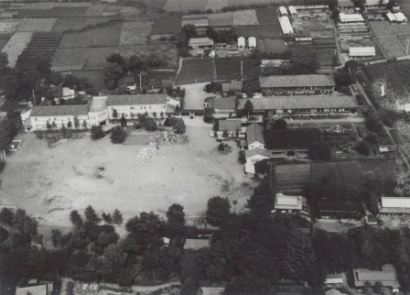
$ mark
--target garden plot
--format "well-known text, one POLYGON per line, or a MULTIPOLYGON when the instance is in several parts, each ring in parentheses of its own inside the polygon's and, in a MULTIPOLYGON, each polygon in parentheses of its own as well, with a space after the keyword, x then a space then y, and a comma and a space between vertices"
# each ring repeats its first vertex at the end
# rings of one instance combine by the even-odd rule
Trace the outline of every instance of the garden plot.
POLYGON ((59 18, 53 28, 53 31, 59 31, 63 32, 80 30, 86 28, 87 26, 91 26, 101 24, 109 23, 112 19, 113 18, 103 17, 77 17, 75 18, 59 18))
POLYGON ((64 34, 64 35, 58 48, 72 48, 99 47, 111 47, 118 46, 120 41, 121 31, 122 27, 122 23, 116 23, 118 24, 107 25, 102 27, 85 30, 85 31, 69 33, 64 34))
POLYGON ((292 2, 292 0, 254 0, 251 2, 248 0, 228 0, 228 7, 237 7, 255 5, 265 5, 269 4, 276 5, 283 5, 283 4, 292 2))
POLYGON ((120 43, 121 46, 128 45, 144 44, 147 43, 147 37, 150 35, 153 24, 153 22, 124 22, 123 25, 121 34, 120 43))
POLYGON ((20 24, 21 20, 19 19, 4 19, 0 21, 0 32, 1 34, 8 33, 14 33, 18 28, 20 24))
POLYGON ((259 8, 261 9, 256 9, 256 11, 258 22, 261 25, 277 25, 280 27, 279 21, 278 18, 278 13, 276 8, 259 8))
MULTIPOLYGON (((145 143, 146 131, 131 131, 131 137, 135 137, 133 144, 113 145, 108 136, 98 141, 92 141, 88 136, 78 139, 72 139, 51 149, 47 148, 46 142, 36 138, 34 134, 21 134, 16 138, 31 143, 22 146, 19 152, 8 159, 8 163, 2 175, 2 189, 0 193, 0 205, 13 205, 25 210, 39 221, 41 227, 46 225, 61 226, 70 226, 69 213, 73 210, 83 211, 86 206, 92 205, 98 213, 111 212, 115 207, 120 210, 126 220, 143 211, 156 213, 165 216, 168 207, 174 203, 181 204, 187 217, 200 216, 206 209, 208 198, 219 195, 238 202, 237 209, 242 210, 247 198, 251 195, 255 182, 244 175, 241 165, 237 163, 238 149, 234 143, 230 144, 234 151, 228 155, 219 155, 216 149, 217 143, 206 135, 210 127, 199 118, 186 121, 189 144, 161 145, 155 155, 155 159, 146 165, 137 160, 140 150, 149 147, 145 143), (138 142, 140 132, 143 138, 138 142), (97 173, 103 166, 103 173, 97 173)), ((159 133, 149 133, 153 138, 159 133)))
POLYGON ((27 45, 30 41, 33 33, 29 32, 17 32, 19 33, 15 33, 2 50, 2 52, 7 54, 8 56, 9 65, 10 67, 14 67, 20 54, 21 54, 26 47, 27 45))
POLYGON ((208 0, 205 10, 211 10, 215 12, 220 11, 224 8, 228 6, 228 0, 208 0))
POLYGON ((137 53, 143 56, 147 56, 152 53, 157 54, 167 62, 167 68, 178 68, 178 53, 177 49, 175 45, 170 43, 162 43, 160 44, 146 44, 134 45, 120 46, 118 49, 122 56, 128 57, 137 53))
POLYGON ((77 70, 81 69, 85 66, 87 59, 87 54, 88 48, 69 48, 63 49, 57 49, 52 59, 52 69, 55 71, 62 71, 77 70))
POLYGON ((149 9, 157 9, 159 10, 164 9, 164 5, 166 4, 167 0, 139 0, 140 4, 141 3, 149 9))
POLYGON ((182 11, 183 2, 186 0, 167 0, 166 4, 164 5, 163 9, 167 11, 172 11, 177 12, 182 11))
POLYGON ((156 20, 153 25, 151 32, 151 35, 175 34, 178 34, 181 28, 181 17, 176 15, 172 15, 156 20))
POLYGON ((182 61, 182 66, 177 77, 177 84, 187 84, 201 82, 209 82, 213 80, 214 76, 214 69, 212 59, 187 59, 182 61), (199 72, 198 69, 202 69, 199 72))
POLYGON ((371 26, 376 37, 379 41, 384 50, 389 57, 398 57, 406 55, 407 40, 410 39, 410 25, 391 25, 387 22, 376 21, 378 22, 368 22, 371 26))
POLYGON ((206 10, 207 2, 209 1, 205 0, 185 0, 184 2, 183 0, 182 11, 204 11, 206 10))
POLYGON ((21 22, 17 30, 20 32, 48 32, 52 30, 57 20, 56 18, 24 18, 21 22))
POLYGON ((117 47, 100 47, 98 48, 87 48, 86 57, 87 55, 87 60, 86 64, 85 69, 89 70, 102 69, 106 63, 106 58, 113 53, 119 52, 117 47))
POLYGON ((107 5, 103 4, 94 4, 90 6, 85 13, 85 16, 90 17, 97 17, 101 16, 107 5))
POLYGON ((233 22, 234 26, 239 26, 254 25, 258 25, 258 20, 257 15, 255 10, 244 10, 242 11, 235 11, 233 14, 233 22))
POLYGON ((258 39, 257 42, 258 48, 261 52, 274 53, 284 52, 288 50, 288 48, 285 43, 283 39, 271 39, 266 38, 262 39, 258 39))

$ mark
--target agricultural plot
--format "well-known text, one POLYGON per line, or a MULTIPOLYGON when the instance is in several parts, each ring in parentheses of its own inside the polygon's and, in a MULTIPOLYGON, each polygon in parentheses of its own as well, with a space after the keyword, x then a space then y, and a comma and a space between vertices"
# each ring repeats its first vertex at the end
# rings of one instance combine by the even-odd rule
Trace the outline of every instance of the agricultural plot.
POLYGON ((281 28, 273 25, 256 25, 252 26, 239 26, 235 27, 236 30, 239 36, 248 37, 264 38, 279 39, 281 38, 282 34, 281 28))
POLYGON ((151 31, 151 35, 159 35, 176 34, 180 31, 181 27, 181 17, 179 16, 171 16, 173 15, 156 20, 154 23, 151 31))
POLYGON ((106 88, 106 86, 104 80, 104 76, 103 72, 99 69, 100 70, 75 70, 71 71, 72 74, 77 77, 83 77, 87 78, 91 85, 93 85, 94 89, 97 91, 99 91, 106 88))
POLYGON ((255 61, 249 58, 216 58, 215 61, 216 75, 216 79, 220 81, 222 80, 227 81, 238 79, 242 77, 249 77, 247 78, 257 77, 259 67, 255 63, 255 61))
POLYGON ((9 66, 13 68, 16 64, 18 57, 23 51, 32 38, 33 33, 29 32, 17 32, 19 33, 15 33, 2 50, 2 52, 7 54, 8 56, 9 66))
POLYGON ((268 5, 266 4, 273 5, 281 5, 283 4, 293 2, 290 0, 254 0, 251 2, 248 0, 228 0, 228 7, 237 7, 255 5, 268 5))
POLYGON ((398 57, 406 55, 407 40, 410 39, 410 25, 391 25, 387 22, 382 22, 378 21, 376 22, 369 22, 371 26, 376 37, 379 41, 384 50, 389 57, 398 57))
POLYGON ((235 11, 233 14, 233 22, 234 26, 241 26, 254 25, 258 25, 258 20, 257 15, 255 10, 244 10, 242 11, 235 11))
POLYGON ((18 28, 20 24, 21 20, 19 19, 4 19, 0 21, 0 34, 7 34, 14 33, 18 28))
POLYGON ((175 12, 182 11, 182 8, 184 0, 167 0, 166 4, 164 5, 163 9, 167 11, 173 11, 175 12))
POLYGON ((225 27, 229 27, 233 26, 233 13, 231 12, 228 12, 224 13, 209 14, 208 17, 208 18, 210 26, 225 27))
POLYGON ((176 80, 178 85, 185 84, 195 83, 200 82, 210 82, 214 77, 214 68, 212 59, 186 59, 182 61, 182 66, 176 80))
POLYGON ((80 32, 66 33, 63 37, 59 46, 59 48, 69 48, 102 47, 114 47, 119 45, 122 27, 122 23, 115 24, 109 25, 103 27, 95 28, 87 30, 80 32))
POLYGON ((228 6, 228 0, 208 0, 206 6, 205 10, 211 10, 215 12, 220 11, 224 8, 228 6))
POLYGON ((89 7, 87 6, 56 6, 51 9, 23 9, 18 11, 18 18, 49 18, 70 17, 75 17, 84 16, 86 12, 89 7))
POLYGON ((139 0, 138 2, 143 4, 143 5, 149 9, 159 9, 157 10, 163 9, 167 1, 168 0, 139 0))
POLYGON ((123 25, 121 33, 120 41, 120 45, 123 46, 130 45, 143 44, 147 43, 147 37, 150 35, 153 23, 154 22, 124 22, 123 25))
POLYGON ((85 16, 90 17, 97 17, 101 16, 107 5, 103 4, 94 4, 89 7, 85 13, 85 16))
POLYGON ((53 70, 59 72, 63 71, 78 70, 83 69, 87 61, 87 54, 88 48, 69 48, 65 49, 57 49, 53 57, 51 62, 53 70))
POLYGON ((80 17, 76 18, 58 18, 53 28, 53 31, 58 31, 63 32, 70 31, 74 31, 83 29, 89 26, 108 23, 112 20, 112 18, 106 17, 80 17))
POLYGON ((114 53, 119 50, 118 49, 117 47, 103 47, 99 48, 87 48, 87 54, 86 52, 87 61, 85 67, 85 69, 89 70, 102 69, 106 62, 106 58, 113 53, 114 53))
POLYGON ((278 17, 278 13, 276 8, 261 8, 255 10, 257 15, 258 23, 261 25, 277 25, 280 27, 279 21, 277 15, 278 17))
POLYGON ((182 10, 185 11, 206 11, 207 1, 201 0, 185 0, 184 2, 183 0, 182 10))
POLYGON ((176 47, 174 44, 166 43, 162 43, 160 44, 142 44, 138 45, 120 46, 118 49, 120 54, 126 57, 128 57, 137 53, 142 56, 146 56, 153 53, 159 56, 167 62, 167 68, 178 68, 178 52, 176 47))
POLYGON ((271 39, 265 38, 263 39, 258 39, 257 42, 258 49, 262 52, 271 53, 275 53, 284 52, 288 49, 283 39, 271 39))
POLYGON ((48 32, 52 30, 57 20, 56 18, 24 18, 21 22, 17 30, 17 31, 22 32, 48 32))

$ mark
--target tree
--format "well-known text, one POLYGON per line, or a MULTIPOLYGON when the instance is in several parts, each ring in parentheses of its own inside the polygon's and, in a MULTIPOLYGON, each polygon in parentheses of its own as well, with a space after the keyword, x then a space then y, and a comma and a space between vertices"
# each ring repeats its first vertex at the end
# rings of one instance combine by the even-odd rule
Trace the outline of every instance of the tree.
POLYGON ((127 122, 124 116, 121 116, 120 122, 121 126, 122 127, 126 127, 127 126, 127 122))
POLYGON ((185 222, 185 215, 184 210, 183 212, 184 207, 178 204, 173 204, 168 208, 167 215, 167 224, 171 227, 180 227, 184 226, 185 222))
POLYGON ((374 132, 369 132, 365 137, 364 139, 369 143, 373 145, 373 144, 377 144, 379 142, 379 138, 377 134, 374 132))
POLYGON ((86 221, 91 223, 93 224, 97 224, 101 222, 101 219, 96 213, 92 206, 89 205, 85 210, 85 215, 86 221))
POLYGON ((128 60, 128 69, 133 72, 135 73, 139 73, 141 71, 146 68, 142 59, 136 55, 131 55, 128 60))
POLYGON ((283 119, 277 119, 279 120, 275 120, 275 122, 273 124, 273 129, 278 130, 285 130, 287 127, 287 122, 283 119))
POLYGON ((240 150, 239 153, 238 159, 238 163, 242 165, 246 163, 246 155, 244 150, 240 150))
POLYGON ((144 123, 145 128, 146 130, 151 132, 157 130, 157 125, 155 121, 151 118, 147 118, 144 123))
POLYGON ((111 224, 113 221, 113 219, 110 213, 106 214, 104 211, 102 214, 102 218, 105 223, 111 224))
POLYGON ((120 77, 121 77, 123 73, 123 69, 119 64, 115 63, 107 63, 104 67, 103 69, 104 79, 107 86, 110 86, 109 89, 113 89, 117 86, 117 82, 120 77))
POLYGON ((243 110, 247 115, 249 119, 249 114, 253 112, 253 106, 252 102, 248 99, 247 99, 244 105, 243 110))
POLYGON ((115 109, 113 109, 112 114, 113 118, 118 118, 118 111, 115 109))
POLYGON ((174 129, 175 133, 180 134, 184 134, 186 130, 186 126, 183 119, 179 118, 177 118, 177 120, 175 122, 174 129))
POLYGON ((83 220, 81 216, 80 215, 77 210, 72 210, 70 214, 70 218, 71 222, 75 227, 75 228, 79 229, 82 225, 83 224, 83 220))
POLYGON ((123 143, 125 141, 127 137, 127 132, 121 128, 123 127, 117 126, 113 128, 112 131, 110 138, 112 143, 117 144, 123 143))
POLYGON ((229 200, 226 198, 224 198, 217 196, 209 199, 207 204, 206 219, 208 223, 214 226, 221 226, 226 218, 229 216, 231 207, 229 200))
POLYGON ((204 122, 209 123, 211 123, 213 120, 214 109, 209 107, 205 107, 204 112, 204 122))
POLYGON ((67 128, 72 128, 72 123, 73 122, 69 121, 67 123, 67 128))
POLYGON ((74 116, 73 120, 74 122, 74 127, 77 128, 79 127, 79 121, 77 116, 74 116))
POLYGON ((327 161, 331 159, 331 147, 325 142, 318 142, 313 144, 309 147, 308 152, 309 158, 311 158, 313 160, 322 160, 327 161))
POLYGON ((118 209, 115 209, 112 215, 112 220, 114 224, 116 224, 121 225, 123 221, 123 219, 122 215, 118 209))
POLYGON ((256 214, 261 216, 266 215, 270 213, 273 205, 273 193, 268 183, 265 178, 259 186, 255 188, 254 192, 251 197, 247 200, 247 204, 246 207, 256 214))
POLYGON ((0 212, 0 222, 7 223, 5 224, 12 225, 13 217, 13 212, 6 208, 3 208, 0 212))
POLYGON ((121 66, 122 67, 126 67, 126 62, 124 58, 118 53, 114 53, 110 55, 105 60, 109 63, 115 63, 121 66))
POLYGON ((91 139, 95 141, 96 140, 103 138, 105 134, 104 133, 102 126, 98 125, 93 125, 91 128, 91 139))
POLYGON ((367 141, 363 140, 357 144, 356 148, 355 148, 358 153, 363 155, 368 156, 370 155, 371 147, 371 146, 367 141))

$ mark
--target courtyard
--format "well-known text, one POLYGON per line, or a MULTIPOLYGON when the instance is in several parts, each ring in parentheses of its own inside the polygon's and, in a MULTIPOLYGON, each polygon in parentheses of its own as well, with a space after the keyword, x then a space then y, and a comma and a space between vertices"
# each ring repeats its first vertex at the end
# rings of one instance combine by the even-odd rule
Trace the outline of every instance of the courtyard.
POLYGON ((212 126, 203 123, 202 118, 190 119, 185 116, 184 120, 187 126, 186 139, 173 144, 161 143, 159 149, 155 150, 149 161, 140 159, 140 151, 147 148, 149 142, 155 142, 155 138, 159 136, 159 131, 150 133, 142 130, 129 130, 130 135, 123 145, 113 145, 108 136, 98 141, 92 141, 88 135, 59 144, 49 149, 45 140, 37 139, 33 133, 20 134, 15 138, 23 140, 21 149, 8 158, 6 167, 2 174, 0 197, 0 206, 14 206, 24 209, 39 221, 41 233, 49 232, 50 225, 63 229, 71 226, 69 216, 71 210, 77 210, 82 213, 88 205, 92 205, 98 213, 111 213, 116 207, 122 212, 125 221, 141 212, 153 212, 164 217, 169 206, 174 203, 182 204, 188 221, 201 217, 206 208, 207 200, 214 196, 228 197, 234 211, 241 211, 256 184, 251 178, 245 176, 242 166, 237 163, 238 149, 234 143, 230 143, 233 150, 230 155, 220 155, 216 150, 218 143, 207 135, 212 126))

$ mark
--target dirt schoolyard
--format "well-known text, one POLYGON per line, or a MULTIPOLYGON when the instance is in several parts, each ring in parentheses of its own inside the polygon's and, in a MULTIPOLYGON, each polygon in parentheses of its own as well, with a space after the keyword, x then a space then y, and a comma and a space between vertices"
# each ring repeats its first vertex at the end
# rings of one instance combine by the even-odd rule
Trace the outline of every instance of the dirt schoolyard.
POLYGON ((193 219, 200 216, 206 209, 207 200, 216 195, 227 197, 232 201, 237 200, 232 206, 234 211, 242 210, 256 183, 244 174, 242 165, 237 164, 238 150, 234 142, 229 143, 234 151, 229 155, 220 155, 216 150, 217 142, 207 134, 212 126, 202 122, 202 118, 189 119, 185 117, 188 143, 170 144, 161 144, 158 150, 155 150, 149 159, 141 159, 141 151, 146 151, 149 141, 154 141, 159 132, 131 131, 126 143, 119 145, 112 144, 108 136, 98 141, 92 141, 88 135, 78 139, 71 139, 52 148, 48 148, 45 140, 39 140, 33 133, 21 134, 16 138, 22 140, 21 149, 10 156, 1 177, 0 204, 14 206, 24 209, 39 221, 41 228, 53 226, 65 227, 70 226, 69 213, 74 209, 83 212, 86 206, 91 205, 99 212, 112 212, 116 207, 122 212, 125 220, 144 211, 152 211, 164 217, 168 207, 175 202, 183 205, 186 217, 193 219))

